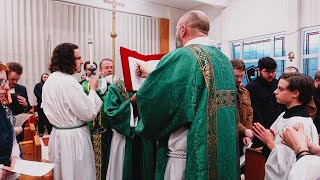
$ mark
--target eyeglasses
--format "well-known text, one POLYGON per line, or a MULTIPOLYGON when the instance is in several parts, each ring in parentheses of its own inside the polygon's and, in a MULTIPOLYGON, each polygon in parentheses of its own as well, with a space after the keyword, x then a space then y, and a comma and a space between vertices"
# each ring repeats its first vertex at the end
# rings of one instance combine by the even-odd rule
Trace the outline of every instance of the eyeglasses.
POLYGON ((238 79, 238 78, 242 79, 246 76, 244 75, 235 75, 235 78, 238 79))
POLYGON ((0 87, 2 87, 2 89, 5 85, 9 85, 9 81, 6 79, 0 79, 0 87))
POLYGON ((276 73, 276 70, 264 70, 266 69, 262 70, 262 72, 269 74, 273 74, 276 73))

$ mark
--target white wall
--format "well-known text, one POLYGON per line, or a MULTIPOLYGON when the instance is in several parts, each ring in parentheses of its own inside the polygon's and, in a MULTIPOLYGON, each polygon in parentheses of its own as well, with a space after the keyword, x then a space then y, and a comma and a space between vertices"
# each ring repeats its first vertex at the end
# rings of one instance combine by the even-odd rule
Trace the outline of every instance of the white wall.
POLYGON ((202 7, 198 8, 204 12, 210 17, 211 27, 220 27, 220 30, 210 31, 210 37, 218 42, 222 43, 222 50, 229 58, 231 54, 230 43, 234 41, 251 38, 255 38, 266 35, 279 33, 286 35, 286 52, 294 51, 296 58, 293 62, 287 61, 287 67, 292 65, 301 68, 302 64, 300 61, 301 57, 301 49, 302 37, 301 39, 302 28, 320 25, 320 0, 267 0, 269 1, 261 0, 231 0, 225 9, 216 9, 212 7, 202 7))
POLYGON ((287 18, 288 14, 287 12, 288 10, 286 6, 287 4, 287 0, 232 0, 230 4, 226 9, 229 14, 229 19, 224 19, 229 22, 229 40, 235 40, 264 35, 272 33, 286 31, 288 26, 287 18))
POLYGON ((179 20, 187 11, 171 8, 170 7, 169 21, 170 24, 169 25, 170 30, 169 33, 169 37, 170 41, 169 42, 169 50, 171 51, 175 49, 176 49, 176 43, 175 45, 176 39, 176 34, 175 36, 176 30, 176 26, 179 20))

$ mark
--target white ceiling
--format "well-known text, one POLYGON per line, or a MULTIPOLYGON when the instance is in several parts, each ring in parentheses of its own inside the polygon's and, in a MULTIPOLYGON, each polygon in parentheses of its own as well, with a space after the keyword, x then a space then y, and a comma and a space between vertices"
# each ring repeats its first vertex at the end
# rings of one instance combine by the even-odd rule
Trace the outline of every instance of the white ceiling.
POLYGON ((226 1, 228 0, 139 0, 141 1, 148 2, 154 4, 166 6, 176 8, 185 10, 189 10, 193 8, 195 8, 202 5, 210 5, 218 7, 225 7, 226 1))

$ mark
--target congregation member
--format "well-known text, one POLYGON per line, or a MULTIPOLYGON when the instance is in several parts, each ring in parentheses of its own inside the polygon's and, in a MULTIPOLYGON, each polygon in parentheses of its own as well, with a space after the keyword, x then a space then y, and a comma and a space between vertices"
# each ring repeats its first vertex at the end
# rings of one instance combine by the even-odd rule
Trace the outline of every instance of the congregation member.
POLYGON ((237 93, 237 124, 239 136, 239 152, 240 156, 243 155, 243 147, 246 146, 246 147, 251 143, 252 143, 253 134, 252 130, 253 112, 251 105, 250 95, 248 91, 241 85, 243 78, 245 74, 245 65, 243 61, 238 59, 234 59, 230 61, 233 67, 235 78, 237 93))
POLYGON ((19 159, 20 153, 19 146, 16 139, 16 135, 14 129, 15 123, 15 119, 13 115, 11 110, 5 105, 4 101, 7 101, 7 95, 9 90, 10 90, 9 86, 9 82, 7 79, 8 67, 4 65, 4 64, 0 62, 0 103, 1 101, 0 110, 0 129, 1 127, 0 136, 0 167, 0 180, 13 180, 17 179, 17 174, 8 171, 13 169, 15 165, 16 160, 19 159))
POLYGON ((44 73, 41 75, 40 82, 35 85, 34 89, 34 93, 37 99, 37 110, 39 119, 38 120, 38 132, 40 137, 43 137, 45 129, 47 129, 48 134, 50 135, 52 128, 52 123, 51 125, 43 111, 43 108, 41 108, 42 98, 42 89, 45 82, 48 78, 50 76, 46 73, 44 73))
POLYGON ((289 66, 285 68, 284 73, 299 73, 299 71, 296 67, 292 66, 289 66))
MULTIPOLYGON (((30 111, 31 109, 30 103, 29 103, 27 91, 25 86, 18 84, 18 82, 20 79, 23 72, 23 67, 21 64, 14 62, 8 62, 7 65, 9 69, 8 76, 9 83, 10 89, 10 93, 12 101, 13 102, 7 106, 11 109, 11 110, 14 116, 15 116, 22 113, 26 113, 30 111)), ((22 127, 15 127, 15 129, 17 137, 17 141, 19 142, 23 141, 24 137, 24 133, 23 129, 26 125, 24 123, 22 127)))
POLYGON ((72 75, 81 71, 82 60, 80 52, 77 45, 70 43, 61 43, 53 51, 49 69, 52 74, 48 78, 43 87, 42 98, 42 107, 49 121, 54 127, 51 133, 49 143, 49 161, 55 164, 53 171, 53 176, 54 180, 68 179, 69 180, 92 180, 96 179, 95 163, 93 149, 90 135, 90 131, 87 125, 87 121, 91 121, 98 113, 102 105, 102 101, 96 92, 98 85, 98 80, 95 76, 91 76, 89 82, 90 90, 87 96, 78 81, 72 75))
POLYGON ((278 86, 274 93, 278 103, 284 104, 287 109, 284 113, 283 111, 269 129, 265 128, 259 123, 254 123, 253 129, 254 135, 267 146, 263 148, 268 148, 271 152, 267 160, 265 167, 265 180, 284 180, 288 179, 289 172, 296 159, 294 151, 282 143, 282 139, 280 136, 284 129, 297 123, 301 123, 305 126, 305 131, 310 140, 310 143, 319 143, 317 130, 311 118, 306 110, 305 106, 312 98, 313 88, 313 81, 309 76, 298 73, 290 73, 286 74, 281 74, 278 86))
POLYGON ((118 80, 116 82, 109 86, 105 101, 104 110, 107 116, 107 120, 111 123, 113 134, 111 144, 110 160, 108 165, 107 180, 119 180, 126 179, 147 180, 154 179, 155 165, 155 143, 145 138, 135 134, 134 130, 139 120, 139 113, 136 104, 130 102, 130 99, 134 93, 125 91, 124 81, 118 80))
MULTIPOLYGON (((215 47, 215 43, 208 38, 208 33, 210 26, 207 15, 200 11, 190 11, 181 17, 176 27, 176 43, 177 49, 164 56, 160 61, 155 70, 148 75, 143 84, 137 92, 131 99, 132 104, 137 103, 141 119, 135 128, 135 132, 149 138, 158 140, 156 171, 155 179, 175 180, 180 179, 238 179, 238 175, 236 125, 236 93, 233 69, 228 58, 215 47)), ((143 66, 137 66, 141 73, 145 74, 143 66)))
MULTIPOLYGON (((251 81, 246 85, 246 89, 249 91, 250 95, 251 105, 253 109, 253 122, 256 123, 258 122, 266 128, 269 129, 270 127, 280 114, 282 112, 286 109, 284 106, 277 103, 274 93, 275 90, 277 89, 278 81, 276 78, 276 74, 277 64, 273 58, 269 57, 264 57, 258 60, 258 68, 257 70, 258 74, 257 78, 251 81)), ((260 147, 265 145, 256 138, 254 138, 252 147, 260 147)), ((263 154, 267 156, 269 152, 263 152, 263 154)))

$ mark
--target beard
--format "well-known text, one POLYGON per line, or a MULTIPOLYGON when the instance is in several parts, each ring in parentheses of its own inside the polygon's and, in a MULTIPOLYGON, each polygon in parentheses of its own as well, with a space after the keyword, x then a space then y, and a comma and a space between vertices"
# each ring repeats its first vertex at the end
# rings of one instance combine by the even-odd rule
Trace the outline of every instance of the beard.
POLYGON ((183 46, 180 40, 180 36, 178 34, 176 37, 176 49, 183 47, 183 46))

